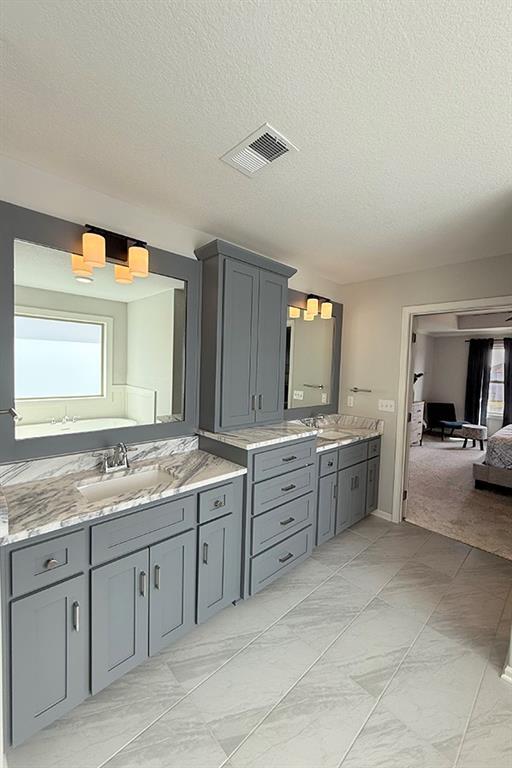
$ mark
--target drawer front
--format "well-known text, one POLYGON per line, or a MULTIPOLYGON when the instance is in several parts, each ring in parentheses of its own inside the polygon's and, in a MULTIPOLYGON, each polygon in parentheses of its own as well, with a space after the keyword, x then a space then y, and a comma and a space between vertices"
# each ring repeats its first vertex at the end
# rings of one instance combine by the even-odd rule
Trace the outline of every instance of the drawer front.
POLYGON ((199 493, 199 522, 204 523, 230 513, 234 512, 234 491, 233 484, 231 483, 219 487, 199 493))
POLYGON ((255 555, 282 541, 297 531, 313 523, 315 503, 314 493, 310 493, 294 501, 288 503, 252 519, 252 554, 255 555))
POLYGON ((380 455, 380 448, 381 438, 374 438, 369 441, 368 446, 368 458, 371 459, 376 457, 380 455))
POLYGON ((251 560, 251 594, 254 594, 307 558, 311 554, 313 543, 313 526, 295 534, 285 541, 258 555, 251 560))
POLYGON ((11 552, 11 593, 13 597, 28 593, 74 575, 85 569, 87 563, 86 550, 86 535, 84 530, 78 531, 40 543, 18 549, 11 552))
POLYGON ((320 454, 319 461, 319 476, 324 476, 336 472, 338 468, 338 451, 329 452, 320 454))
POLYGON ((141 511, 93 526, 91 530, 91 557, 93 565, 112 560, 120 556, 173 536, 193 527, 196 521, 196 496, 190 496, 178 500, 156 505, 141 511))
POLYGON ((368 442, 365 441, 339 449, 338 462, 338 469, 342 469, 356 464, 366 460, 368 456, 368 442))
POLYGON ((309 492, 314 490, 316 471, 316 467, 308 467, 262 482, 253 486, 253 507, 252 511, 253 515, 257 515, 294 499, 309 492))
POLYGON ((278 476, 284 473, 316 462, 316 440, 308 440, 267 451, 254 455, 253 460, 253 474, 255 482, 278 476))

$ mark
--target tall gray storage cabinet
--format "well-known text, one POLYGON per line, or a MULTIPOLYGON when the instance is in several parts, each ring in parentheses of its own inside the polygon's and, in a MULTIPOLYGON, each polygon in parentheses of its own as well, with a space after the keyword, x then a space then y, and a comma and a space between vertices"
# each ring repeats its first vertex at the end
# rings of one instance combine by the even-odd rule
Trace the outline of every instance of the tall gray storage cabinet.
POLYGON ((217 240, 195 251, 202 264, 202 343, 200 389, 200 427, 215 432, 249 425, 279 421, 283 418, 284 395, 285 344, 288 279, 295 273, 294 269, 223 241, 217 240))

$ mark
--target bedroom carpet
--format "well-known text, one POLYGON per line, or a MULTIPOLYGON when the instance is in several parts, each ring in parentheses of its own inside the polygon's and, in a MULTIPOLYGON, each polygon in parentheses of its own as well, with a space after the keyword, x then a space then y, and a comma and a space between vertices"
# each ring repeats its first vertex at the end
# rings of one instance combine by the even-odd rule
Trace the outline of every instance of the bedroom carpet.
POLYGON ((462 439, 449 439, 443 443, 439 439, 425 436, 423 446, 411 447, 409 471, 409 495, 407 521, 460 541, 467 544, 512 560, 512 497, 473 488, 472 464, 483 457, 483 453, 473 448, 462 449, 462 439))

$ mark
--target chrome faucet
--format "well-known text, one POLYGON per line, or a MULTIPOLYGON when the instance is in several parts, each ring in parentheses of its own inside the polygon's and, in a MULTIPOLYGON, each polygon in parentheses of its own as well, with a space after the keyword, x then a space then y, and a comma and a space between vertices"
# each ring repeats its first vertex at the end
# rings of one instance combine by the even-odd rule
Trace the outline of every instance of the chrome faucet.
POLYGON ((102 454, 101 469, 102 473, 109 473, 124 469, 129 469, 128 448, 124 442, 119 442, 113 449, 102 454))
POLYGON ((321 414, 317 416, 308 417, 301 419, 301 422, 307 426, 317 429, 324 425, 325 421, 324 417, 321 414))

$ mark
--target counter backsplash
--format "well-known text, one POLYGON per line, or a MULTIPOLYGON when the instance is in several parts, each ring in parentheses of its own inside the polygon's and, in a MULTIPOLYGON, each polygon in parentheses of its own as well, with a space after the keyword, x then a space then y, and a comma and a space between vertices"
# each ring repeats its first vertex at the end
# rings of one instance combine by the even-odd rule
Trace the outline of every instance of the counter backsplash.
MULTIPOLYGON (((0 485, 9 485, 62 476, 73 472, 86 471, 99 467, 101 451, 94 451, 42 458, 6 464, 0 464, 0 485)), ((198 436, 185 436, 179 438, 134 444, 128 444, 130 462, 167 457, 173 454, 186 452, 198 449, 198 436)))

